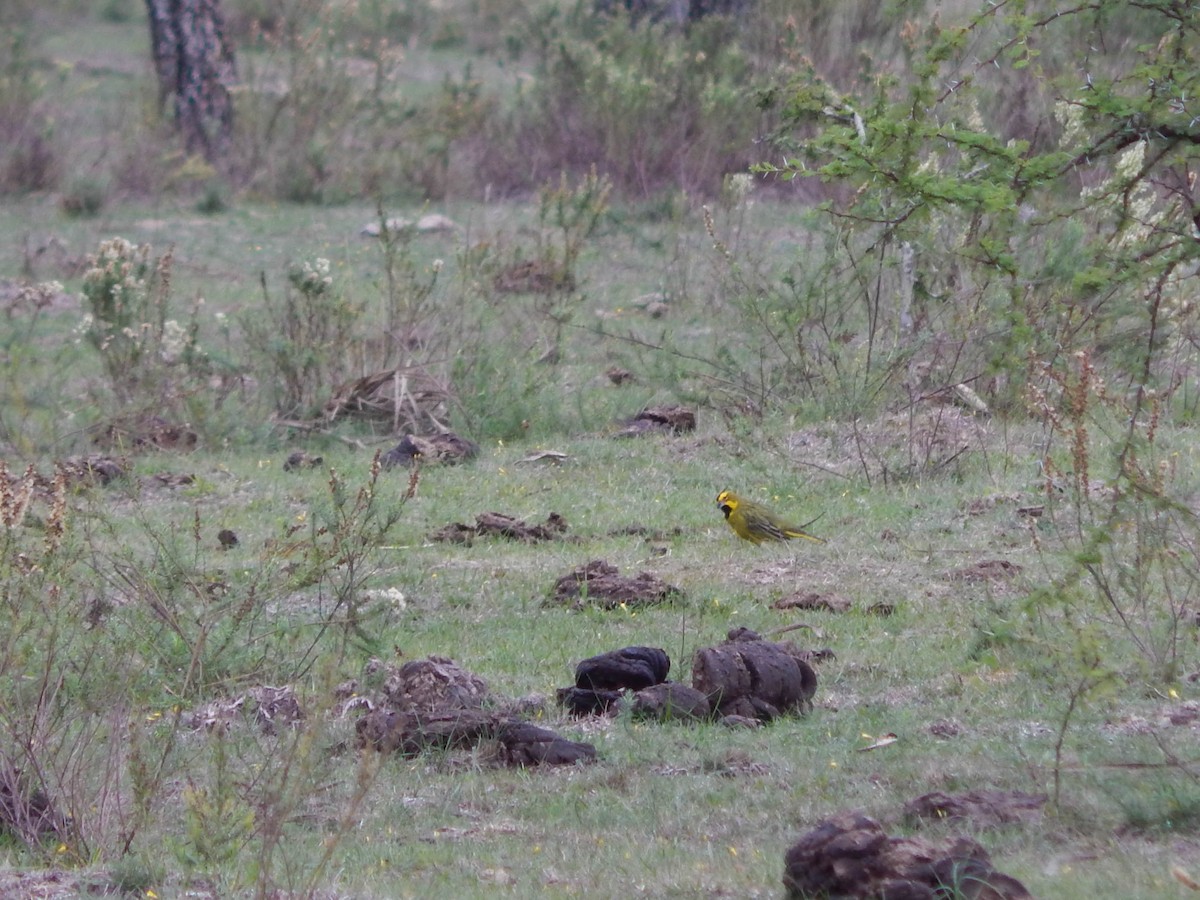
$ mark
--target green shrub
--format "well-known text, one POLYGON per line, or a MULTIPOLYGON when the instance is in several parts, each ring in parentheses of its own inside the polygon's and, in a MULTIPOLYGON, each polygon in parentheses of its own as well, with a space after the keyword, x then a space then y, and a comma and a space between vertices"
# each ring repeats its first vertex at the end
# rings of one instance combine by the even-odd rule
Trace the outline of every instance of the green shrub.
POLYGON ((102 242, 97 253, 90 257, 82 288, 85 316, 76 330, 100 355, 114 400, 126 413, 130 404, 158 413, 176 408, 209 370, 209 360, 198 342, 198 304, 193 307, 190 321, 183 323, 169 316, 173 250, 153 260, 151 245, 136 246, 120 237, 102 242))
POLYGON ((47 107, 45 80, 40 74, 29 46, 27 32, 17 26, 0 46, 0 193, 19 193, 51 189, 56 185, 60 176, 61 161, 54 143, 53 125, 47 107))
POLYGON ((314 416, 339 383, 348 377, 353 343, 359 336, 354 327, 361 307, 347 298, 334 282, 328 258, 314 257, 292 265, 287 274, 288 282, 279 298, 270 291, 263 276, 263 308, 240 318, 239 322, 245 343, 261 373, 261 382, 271 386, 274 410, 284 416, 314 416))
POLYGON ((572 22, 565 27, 552 18, 540 23, 542 30, 528 41, 535 55, 533 83, 520 94, 512 111, 485 135, 490 153, 478 155, 484 182, 508 191, 527 189, 562 172, 582 173, 594 167, 624 195, 642 198, 673 188, 710 196, 718 191, 726 173, 745 170, 756 157, 755 142, 762 126, 762 114, 754 99, 758 83, 728 20, 716 18, 696 23, 682 34, 662 25, 631 25, 624 16, 572 22))
POLYGON ((85 175, 73 178, 64 191, 60 200, 60 207, 67 216, 74 218, 92 218, 98 215, 103 209, 108 197, 108 185, 103 177, 85 175))

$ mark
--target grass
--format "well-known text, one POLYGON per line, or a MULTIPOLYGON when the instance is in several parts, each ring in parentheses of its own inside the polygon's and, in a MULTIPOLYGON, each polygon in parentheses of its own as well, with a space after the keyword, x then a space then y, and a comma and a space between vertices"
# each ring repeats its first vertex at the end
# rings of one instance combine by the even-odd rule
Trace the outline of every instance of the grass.
MULTIPOLYGON (((1194 867, 1199 792, 1189 751, 1199 694, 1191 678, 1152 678, 1116 627, 1103 632, 1103 668, 1084 661, 1086 601, 1029 602, 1087 549, 1048 522, 1016 512, 1047 501, 1040 469, 1048 432, 1020 415, 986 420, 933 404, 851 420, 828 414, 858 407, 846 396, 781 400, 755 366, 767 357, 763 324, 788 337, 752 288, 803 266, 818 245, 805 211, 778 194, 716 210, 716 230, 743 268, 733 280, 696 203, 676 196, 651 205, 614 202, 581 247, 577 292, 562 307, 489 289, 498 266, 536 254, 537 202, 457 199, 430 208, 456 220, 459 231, 415 236, 406 251, 420 272, 444 260, 425 324, 443 341, 430 365, 461 373, 476 393, 450 409, 450 421, 481 441, 480 457, 466 466, 423 468, 412 498, 408 471, 383 472, 360 507, 374 452, 397 440, 382 429, 342 424, 307 430, 273 421, 267 367, 249 356, 236 320, 263 314, 261 279, 278 295, 293 263, 324 256, 343 295, 363 305, 363 347, 381 319, 386 275, 378 245, 358 234, 379 212, 369 199, 325 207, 273 203, 245 193, 209 216, 185 192, 149 199, 113 195, 95 217, 65 217, 54 195, 7 198, 0 212, 0 279, 58 280, 77 295, 85 257, 112 235, 174 251, 170 314, 182 318, 200 297, 200 343, 242 380, 219 410, 204 389, 193 400, 199 450, 132 455, 130 478, 70 494, 64 554, 43 551, 56 514, 39 498, 22 526, 3 529, 3 718, 13 735, 28 728, 46 779, 87 838, 78 846, 0 836, 0 879, 62 870, 146 896, 436 896, 779 896, 783 852, 817 820, 849 807, 867 810, 895 833, 937 836, 967 830, 1038 897, 1182 897, 1171 866, 1194 867), (666 648, 676 680, 689 679, 692 654, 740 625, 764 632, 800 623, 788 638, 835 655, 822 663, 814 712, 754 730, 565 718, 551 700, 582 658, 635 643, 666 648), (372 761, 353 750, 355 714, 340 715, 332 689, 352 678, 371 688, 370 659, 397 663, 439 654, 484 677, 499 698, 526 698, 537 722, 598 747, 598 765, 553 771, 496 768, 489 748, 372 761), (571 611, 543 603, 556 578, 597 557, 629 573, 647 569, 687 594, 666 608, 571 611), (928 791, 1009 790, 1055 793, 1039 821, 992 829, 902 821, 904 803, 928 791), (828 544, 751 547, 731 535, 713 500, 729 487, 812 525, 828 544), (245 715, 226 727, 193 727, 191 718, 263 684, 292 686, 308 716, 304 727, 266 735, 245 715), (429 542, 431 531, 490 510, 538 521, 557 511, 570 523, 566 539, 531 545, 484 539, 469 547, 429 542), (700 422, 695 434, 614 439, 615 423, 653 402, 693 404, 700 422), (850 612, 778 610, 772 603, 802 590, 848 597, 850 612), (993 559, 1023 567, 1012 578, 962 578, 962 570, 993 559), (538 364, 557 315, 565 322, 559 362, 538 364), (634 301, 653 290, 669 294, 668 315, 652 319, 634 301), (289 474, 281 465, 299 447, 324 458, 322 466, 289 474), (603 374, 614 363, 634 371, 636 382, 618 388, 603 374), (546 448, 568 454, 561 464, 525 460, 546 448), (161 472, 191 478, 171 488, 150 480, 161 472), (634 524, 663 534, 651 540, 624 531, 634 524), (238 545, 222 550, 219 530, 236 531, 238 545), (346 501, 330 493, 331 471, 343 482, 346 501), (897 743, 865 749, 888 732, 897 743)), ((93 349, 72 339, 83 310, 68 301, 30 317, 20 310, 0 319, 0 449, 11 473, 96 449, 91 428, 117 414, 93 349)), ((133 23, 98 27, 87 45, 64 32, 46 50, 86 75, 94 108, 74 106, 76 128, 107 121, 146 89, 128 62, 145 41, 133 23)), ((1164 420, 1156 440, 1184 508, 1197 491, 1193 429, 1164 420)), ((404 63, 428 87, 463 60, 417 46, 404 63)), ((1199 669, 1188 615, 1165 616, 1185 630, 1178 676, 1199 669)), ((1091 435, 1098 474, 1121 443, 1116 429, 1091 435)), ((1122 549, 1134 525, 1118 521, 1107 536, 1122 549)), ((416 217, 427 207, 396 202, 387 214, 416 217)))
MULTIPOLYGON (((1045 789, 1060 702, 1019 666, 1021 651, 1000 646, 988 664, 969 658, 971 635, 987 608, 1013 608, 1016 591, 945 582, 946 569, 997 554, 1029 566, 1036 562, 1008 507, 964 518, 958 503, 981 488, 1023 488, 966 478, 965 485, 867 491, 834 477, 797 479, 796 463, 773 466, 781 504, 826 511, 827 547, 750 547, 728 533, 711 502, 717 488, 739 477, 711 424, 696 438, 627 441, 567 436, 560 444, 573 458, 561 466, 521 465, 530 445, 490 446, 472 467, 426 469, 417 495, 374 557, 373 586, 400 588, 405 608, 385 610, 373 622, 375 651, 408 660, 441 653, 480 674, 503 696, 547 695, 569 681, 574 662, 599 651, 636 643, 668 648, 677 678, 687 678, 689 654, 739 624, 766 631, 796 621, 797 614, 769 609, 770 600, 793 589, 834 587, 854 600, 855 612, 803 614, 816 631, 807 641, 836 650, 836 659, 822 665, 816 712, 753 732, 615 721, 573 724, 547 706, 546 723, 596 744, 604 761, 593 768, 554 772, 498 771, 474 754, 384 760, 351 836, 341 847, 323 890, 357 896, 490 895, 500 888, 529 893, 777 896, 781 854, 807 823, 847 806, 894 820, 906 799, 931 790, 1045 789), (542 606, 541 599, 557 574, 598 555, 627 570, 649 568, 689 593, 679 609, 574 613, 542 606), (530 546, 485 541, 467 549, 426 543, 422 536, 442 524, 493 508, 537 520, 553 509, 566 515, 579 542, 530 546), (682 527, 665 556, 654 556, 640 539, 607 534, 635 522, 654 528, 682 527), (939 740, 928 727, 943 718, 964 724, 960 737, 939 740), (856 752, 886 731, 901 735, 898 744, 875 752, 856 752), (878 599, 896 604, 896 615, 878 618, 861 610, 878 599), (880 547, 876 536, 885 527, 902 536, 880 547)), ((1002 867, 1042 896, 1116 896, 1111 886, 1142 896, 1169 896, 1157 852, 1132 853, 1115 831, 1124 818, 1135 829, 1169 828, 1168 810, 1192 805, 1171 789, 1136 802, 1108 777, 1096 793, 1096 763, 1154 758, 1146 736, 1102 739, 1105 720, 1163 706, 1160 700, 1117 696, 1076 725, 1065 806, 1037 825, 980 835, 1002 867)), ((166 468, 199 476, 200 488, 124 500, 116 487, 94 498, 97 513, 159 534, 200 517, 202 540, 193 565, 231 581, 260 562, 267 537, 321 505, 325 472, 281 473, 282 454, 250 450, 140 459, 142 473, 166 468), (242 543, 223 553, 214 539, 217 526, 235 528, 242 543)), ((320 763, 317 784, 288 828, 287 858, 299 867, 333 828, 354 784, 354 753, 342 749, 320 763)), ((202 779, 206 744, 226 740, 243 766, 272 758, 291 738, 263 739, 237 727, 228 736, 185 734, 173 765, 187 779, 202 779)), ((328 464, 353 481, 364 472, 367 454, 332 445, 321 448, 328 464)), ((398 498, 408 479, 400 472, 383 475, 381 496, 398 498)), ((223 892, 242 889, 237 866, 218 870, 223 892)), ((158 825, 169 846, 186 846, 187 838, 165 820, 158 825)), ((285 601, 284 616, 308 601, 303 592, 285 601)), ((338 679, 356 674, 353 653, 335 674, 338 679)), ((334 742, 349 723, 331 722, 325 740, 334 742)), ((155 891, 170 896, 170 878, 155 891)))
MULTIPOLYGON (((1024 643, 978 642, 1008 621, 1022 620, 1021 587, 947 580, 947 571, 1000 556, 1036 575, 1040 559, 1014 506, 1037 499, 1036 471, 1019 462, 1036 433, 1013 426, 1000 444, 963 455, 953 472, 882 484, 864 479, 845 426, 819 425, 824 444, 783 416, 732 426, 708 410, 695 436, 614 440, 603 433, 618 411, 630 414, 658 393, 645 386, 629 391, 581 375, 600 363, 583 341, 565 380, 579 385, 573 427, 546 440, 491 441, 473 465, 423 470, 418 491, 371 559, 367 588, 396 588, 404 594, 403 609, 376 603, 368 643, 300 683, 304 695, 320 706, 324 683, 353 677, 370 653, 401 660, 448 654, 507 696, 551 695, 583 657, 632 643, 662 646, 673 656, 673 677, 688 678, 690 654, 739 624, 766 631, 801 620, 814 627, 799 640, 837 653, 823 666, 815 713, 753 732, 630 722, 573 723, 547 705, 545 723, 598 746, 601 765, 562 773, 495 770, 476 754, 386 760, 321 884, 324 893, 359 896, 490 896, 498 890, 553 895, 777 896, 782 852, 810 823, 840 808, 859 807, 893 822, 906 800, 931 790, 1047 790, 1063 697, 1030 672, 1024 643), (573 613, 541 604, 555 577, 597 556, 630 571, 646 568, 687 591, 687 603, 662 609, 573 613), (824 513, 815 529, 831 541, 825 546, 751 548, 728 533, 712 499, 728 485, 802 516, 824 513), (426 542, 431 530, 491 509, 538 521, 553 510, 567 516, 571 541, 530 546, 483 540, 468 549, 426 542), (837 591, 853 600, 849 614, 778 612, 770 602, 798 590, 837 591), (641 538, 610 535, 629 524, 679 532, 658 556, 641 538), (570 454, 561 465, 520 461, 543 447, 570 454), (937 739, 928 726, 945 718, 962 723, 960 737, 937 739), (869 754, 856 751, 887 731, 901 735, 898 744, 869 754), (890 618, 864 612, 879 601, 896 607, 890 618)), ((1154 834, 1188 829, 1186 784, 1135 802, 1134 774, 1101 775, 1097 765, 1157 758, 1150 736, 1105 737, 1104 722, 1179 703, 1137 694, 1112 696, 1072 725, 1064 805, 1036 825, 980 835, 1000 866, 1042 896, 1174 896, 1166 872, 1174 857, 1154 834)), ((184 489, 94 489, 77 502, 119 542, 105 551, 153 569, 150 538, 169 535, 201 578, 262 586, 258 566, 279 566, 265 547, 291 524, 326 510, 326 467, 288 475, 280 466, 293 444, 277 431, 261 442, 208 446, 196 454, 138 456, 134 472, 143 477, 164 470, 197 477, 184 489), (220 527, 236 530, 241 543, 224 553, 214 539, 220 527)), ((180 247, 181 281, 225 304, 249 303, 251 272, 301 243, 335 255, 346 271, 366 271, 371 255, 350 230, 369 216, 362 210, 239 210, 221 221, 221 242, 193 223, 162 217, 180 247)), ((296 890, 350 800, 357 770, 353 751, 338 750, 314 763, 314 786, 290 820, 281 882, 296 890)), ((247 844, 216 868, 190 864, 179 796, 163 796, 152 832, 177 852, 153 890, 167 897, 203 872, 223 895, 247 891, 247 844)), ((169 767, 179 777, 204 783, 215 741, 225 741, 248 772, 285 751, 240 726, 224 738, 184 732, 169 767)), ((375 437, 364 450, 314 437, 304 444, 355 486, 365 478, 375 437)), ((304 629, 320 596, 275 585, 272 613, 304 629)), ((214 689, 233 690, 256 681, 251 658, 237 656, 211 669, 214 689)), ((379 494, 385 506, 397 504, 409 480, 398 470, 381 475, 379 494)), ((318 732, 326 748, 348 738, 349 721, 331 720, 318 732)), ((144 214, 135 208, 104 225, 125 234, 144 214)), ((13 846, 6 862, 23 868, 36 860, 13 846)), ((46 332, 61 334, 74 317, 64 313, 46 332)), ((147 692, 147 710, 170 703, 147 692)))

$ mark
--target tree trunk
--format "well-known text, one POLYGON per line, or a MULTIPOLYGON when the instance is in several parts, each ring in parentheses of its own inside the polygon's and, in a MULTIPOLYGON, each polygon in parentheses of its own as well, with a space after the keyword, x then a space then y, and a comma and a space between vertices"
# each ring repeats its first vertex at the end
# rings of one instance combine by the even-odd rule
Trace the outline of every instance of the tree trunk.
POLYGON ((165 104, 169 98, 173 101, 175 122, 188 152, 201 154, 211 164, 226 155, 233 127, 233 110, 230 89, 236 78, 235 58, 225 39, 219 0, 147 0, 154 62, 159 83, 160 102, 165 104))

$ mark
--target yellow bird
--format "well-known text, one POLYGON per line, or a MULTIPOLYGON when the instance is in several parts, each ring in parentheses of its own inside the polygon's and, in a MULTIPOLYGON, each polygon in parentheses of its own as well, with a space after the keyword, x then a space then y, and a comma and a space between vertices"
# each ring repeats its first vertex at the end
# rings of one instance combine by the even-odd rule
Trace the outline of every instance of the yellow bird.
POLYGON ((826 542, 804 531, 802 526, 791 525, 760 504, 741 498, 732 491, 725 490, 718 495, 716 501, 732 530, 741 538, 757 545, 767 540, 780 541, 801 538, 820 543, 826 542))

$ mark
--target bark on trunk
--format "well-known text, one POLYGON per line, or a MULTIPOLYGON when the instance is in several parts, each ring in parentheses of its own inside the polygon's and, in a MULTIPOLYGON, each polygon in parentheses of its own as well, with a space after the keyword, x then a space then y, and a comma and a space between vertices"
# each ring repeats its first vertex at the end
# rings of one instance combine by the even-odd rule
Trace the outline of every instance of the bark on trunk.
POLYGON ((235 57, 224 36, 224 24, 219 0, 147 0, 154 62, 159 84, 161 102, 173 101, 175 122, 188 152, 201 154, 211 164, 225 156, 232 133, 234 116, 230 89, 236 78, 235 57))

